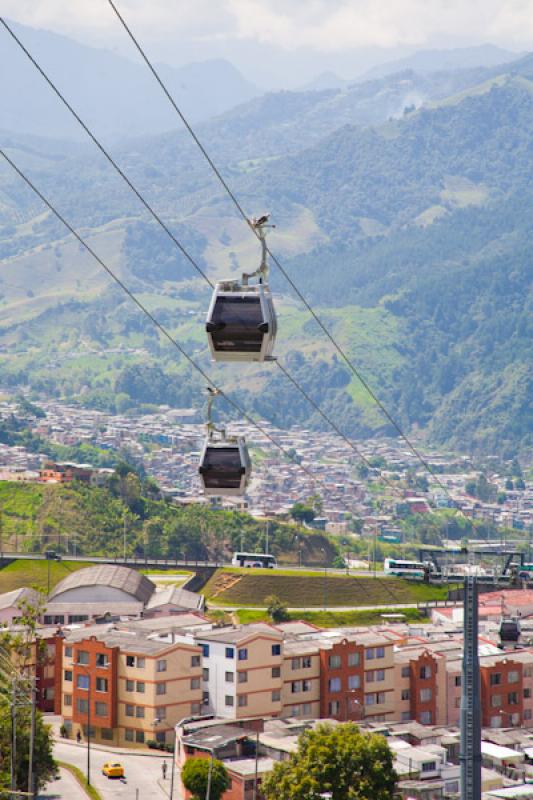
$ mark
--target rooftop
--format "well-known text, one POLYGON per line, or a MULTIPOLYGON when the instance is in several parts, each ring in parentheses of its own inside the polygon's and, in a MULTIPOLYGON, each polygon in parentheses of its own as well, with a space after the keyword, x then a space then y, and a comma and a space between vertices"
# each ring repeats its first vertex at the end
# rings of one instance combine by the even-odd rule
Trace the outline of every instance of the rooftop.
POLYGON ((50 596, 52 600, 67 590, 91 586, 109 586, 127 593, 141 602, 147 604, 155 590, 155 584, 144 575, 130 568, 112 564, 99 564, 94 566, 78 570, 73 572, 57 584, 50 596))

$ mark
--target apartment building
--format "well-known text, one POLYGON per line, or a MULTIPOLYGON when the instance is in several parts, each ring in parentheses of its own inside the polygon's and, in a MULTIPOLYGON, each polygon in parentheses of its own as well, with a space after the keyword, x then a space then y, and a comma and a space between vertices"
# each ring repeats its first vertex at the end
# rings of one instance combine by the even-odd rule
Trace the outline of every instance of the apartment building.
POLYGON ((276 717, 282 713, 282 668, 283 634, 273 626, 266 624, 256 624, 198 633, 196 640, 201 649, 203 669, 202 673, 203 713, 212 713, 221 718, 240 718, 253 716, 276 717))
POLYGON ((430 651, 427 647, 418 645, 398 649, 394 656, 395 684, 395 715, 401 721, 412 720, 426 725, 446 723, 447 707, 446 699, 448 675, 446 669, 446 657, 438 651, 430 651))
POLYGON ((201 713, 202 689, 201 648, 196 645, 192 636, 175 635, 172 642, 154 639, 143 633, 116 629, 112 626, 97 626, 72 632, 62 641, 60 664, 56 664, 56 713, 61 713, 68 731, 75 736, 79 730, 86 737, 89 728, 95 741, 119 746, 142 745, 151 740, 172 743, 174 726, 185 717, 201 713))
POLYGON ((282 717, 309 718, 320 718, 321 706, 321 661, 319 644, 315 641, 296 641, 292 639, 286 639, 283 644, 282 677, 282 717))

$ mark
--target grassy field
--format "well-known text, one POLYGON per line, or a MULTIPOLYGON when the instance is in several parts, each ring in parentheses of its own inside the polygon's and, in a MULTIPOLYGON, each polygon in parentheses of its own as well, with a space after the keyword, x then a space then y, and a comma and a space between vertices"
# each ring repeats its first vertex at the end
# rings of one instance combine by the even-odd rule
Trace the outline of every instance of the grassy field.
MULTIPOLYGON (((387 619, 383 617, 383 611, 368 609, 366 610, 327 612, 321 611, 299 612, 290 612, 288 617, 292 620, 303 620, 320 627, 355 626, 364 625, 387 624, 387 619)), ((270 622, 268 614, 264 611, 248 609, 241 609, 235 612, 241 624, 265 621, 270 622)), ((426 623, 430 620, 417 609, 411 608, 399 609, 395 613, 403 614, 402 621, 410 623, 426 623)))
POLYGON ((276 595, 287 607, 302 608, 328 606, 352 606, 359 607, 381 605, 397 605, 447 599, 448 587, 437 587, 395 578, 353 577, 329 573, 326 580, 323 572, 312 571, 292 572, 285 570, 255 570, 223 569, 217 570, 202 590, 212 605, 262 606, 266 597, 276 595))
POLYGON ((47 590, 48 576, 48 562, 50 565, 50 589, 72 572, 94 565, 90 562, 62 562, 39 560, 17 560, 0 569, 0 593, 11 591, 23 587, 34 587, 47 590))

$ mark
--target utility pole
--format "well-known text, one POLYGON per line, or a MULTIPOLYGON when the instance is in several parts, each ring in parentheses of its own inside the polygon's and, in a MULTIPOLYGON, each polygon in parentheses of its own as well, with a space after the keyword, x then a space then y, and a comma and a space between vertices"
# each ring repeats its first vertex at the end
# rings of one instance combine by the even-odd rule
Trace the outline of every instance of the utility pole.
POLYGON ((17 717, 17 708, 18 690, 16 678, 12 678, 12 696, 11 719, 11 749, 10 772, 10 787, 13 793, 12 796, 12 800, 16 797, 17 786, 16 773, 16 761, 17 755, 16 751, 17 739, 16 733, 17 717))
POLYGON ((34 766, 34 752, 35 746, 36 724, 36 677, 31 677, 31 715, 30 728, 29 747, 28 770, 28 789, 30 800, 33 800, 35 793, 34 766))
POLYGON ((481 800, 481 708, 478 645, 478 591, 476 575, 465 576, 464 585, 464 644, 462 674, 460 763, 461 767, 461 800, 481 800))
POLYGON ((126 561, 126 545, 127 523, 127 517, 126 513, 124 513, 123 522, 123 558, 124 564, 126 561))
POLYGON ((255 759, 254 780, 252 800, 257 800, 258 771, 259 746, 259 730, 256 731, 255 754, 255 759))
POLYGON ((265 554, 269 554, 269 522, 267 519, 266 524, 266 531, 265 550, 265 554))

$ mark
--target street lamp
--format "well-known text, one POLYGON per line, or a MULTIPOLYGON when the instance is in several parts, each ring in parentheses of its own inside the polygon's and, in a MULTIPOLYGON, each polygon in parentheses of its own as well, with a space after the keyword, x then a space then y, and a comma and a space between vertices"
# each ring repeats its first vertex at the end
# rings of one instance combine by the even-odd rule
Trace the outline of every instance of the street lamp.
POLYGON ((320 549, 324 554, 324 587, 323 591, 324 599, 324 611, 328 610, 327 609, 327 553, 326 549, 321 547, 320 549))
POLYGON ((48 550, 45 554, 48 566, 47 571, 47 599, 50 594, 50 590, 51 570, 50 565, 53 560, 58 562, 61 561, 61 555, 57 554, 54 550, 48 550))

